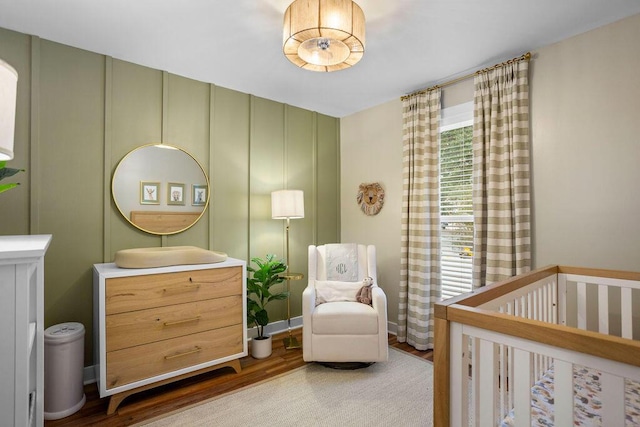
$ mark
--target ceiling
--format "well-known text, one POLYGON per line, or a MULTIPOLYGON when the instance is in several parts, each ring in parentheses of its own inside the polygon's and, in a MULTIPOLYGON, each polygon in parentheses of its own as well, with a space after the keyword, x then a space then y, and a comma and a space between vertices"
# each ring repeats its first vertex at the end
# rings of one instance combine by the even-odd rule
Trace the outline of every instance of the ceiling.
POLYGON ((411 92, 520 55, 526 52, 640 12, 640 0, 358 0, 367 20, 365 57, 351 69, 330 73, 318 73, 298 69, 282 55, 282 15, 291 0, 0 0, 0 27, 21 32, 187 77, 337 117, 342 117, 394 99, 411 92))

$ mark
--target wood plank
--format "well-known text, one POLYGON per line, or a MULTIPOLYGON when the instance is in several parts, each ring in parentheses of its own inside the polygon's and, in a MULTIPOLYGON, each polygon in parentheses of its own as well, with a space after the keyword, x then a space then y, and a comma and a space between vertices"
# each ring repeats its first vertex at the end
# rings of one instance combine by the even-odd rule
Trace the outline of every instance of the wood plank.
POLYGON ((106 343, 108 352, 173 338, 242 323, 243 319, 243 299, 241 295, 226 297, 135 311, 106 316, 106 343))
POLYGON ((526 339, 561 348, 591 355, 640 367, 640 360, 637 356, 640 352, 640 341, 631 341, 623 338, 601 334, 596 332, 580 330, 562 325, 553 325, 538 321, 522 318, 518 318, 502 313, 496 313, 464 306, 450 306, 447 310, 449 320, 508 335, 526 339))
POLYGON ((433 413, 434 427, 448 427, 450 423, 449 415, 450 411, 450 359, 449 322, 437 317, 434 322, 435 336, 433 357, 434 365, 434 392, 433 413))
POLYGON ((131 222, 136 226, 144 230, 150 230, 156 233, 175 233, 184 230, 194 224, 199 218, 204 211, 190 212, 181 212, 137 211, 130 211, 131 222))
POLYGON ((434 307, 434 313, 435 317, 446 318, 447 312, 446 308, 454 304, 475 307, 493 300, 501 296, 538 281, 557 273, 557 266, 548 266, 530 272, 523 275, 510 278, 475 290, 469 293, 464 294, 436 303, 434 307))
POLYGON ((558 266, 558 273, 590 276, 620 279, 640 281, 640 272, 632 272, 628 271, 612 270, 589 268, 580 267, 562 266, 558 266))
POLYGON ((176 338, 128 348, 107 353, 107 369, 106 382, 108 391, 118 387, 148 378, 216 360, 222 358, 239 354, 243 352, 243 343, 242 322, 240 324, 176 338))
POLYGON ((238 266, 203 270, 195 270, 165 274, 136 275, 106 279, 106 311, 107 315, 155 307, 159 307, 233 295, 242 295, 242 268, 238 266))

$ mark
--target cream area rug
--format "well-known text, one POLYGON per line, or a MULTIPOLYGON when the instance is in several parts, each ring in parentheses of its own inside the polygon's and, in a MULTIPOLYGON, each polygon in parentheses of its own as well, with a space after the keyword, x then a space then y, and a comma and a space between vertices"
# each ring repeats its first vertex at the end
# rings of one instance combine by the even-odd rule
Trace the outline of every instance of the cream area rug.
POLYGON ((433 365, 429 362, 412 355, 390 348, 389 361, 376 363, 366 368, 351 371, 331 369, 317 364, 309 364, 290 372, 249 387, 223 395, 142 425, 158 427, 169 426, 197 426, 244 427, 253 425, 260 426, 297 426, 432 426, 433 378, 433 365))

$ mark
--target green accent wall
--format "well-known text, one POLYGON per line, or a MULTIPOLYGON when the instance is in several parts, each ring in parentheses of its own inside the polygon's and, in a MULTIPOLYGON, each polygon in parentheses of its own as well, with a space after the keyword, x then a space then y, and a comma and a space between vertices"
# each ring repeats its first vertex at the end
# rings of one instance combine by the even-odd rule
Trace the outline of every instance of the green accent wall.
MULTIPOLYGON (((307 245, 339 241, 339 119, 258 97, 0 28, 0 57, 15 67, 19 74, 15 146, 15 157, 8 165, 27 169, 16 178, 22 185, 0 196, 0 235, 53 234, 53 240, 45 260, 45 326, 75 320, 85 325, 85 365, 92 365, 93 337, 92 264, 112 261, 116 251, 127 248, 190 245, 226 252, 233 258, 247 259, 272 253, 285 258, 285 221, 271 219, 270 192, 285 188, 305 190, 305 219, 291 220, 290 270, 307 274, 307 245), (157 237, 138 230, 122 218, 111 198, 111 177, 119 161, 135 147, 157 142, 178 146, 194 156, 208 174, 211 183, 210 206, 198 223, 180 234, 157 237)), ((292 317, 301 315, 300 297, 307 280, 292 283, 292 317)), ((280 301, 270 309, 271 321, 286 319, 286 304, 280 301)))

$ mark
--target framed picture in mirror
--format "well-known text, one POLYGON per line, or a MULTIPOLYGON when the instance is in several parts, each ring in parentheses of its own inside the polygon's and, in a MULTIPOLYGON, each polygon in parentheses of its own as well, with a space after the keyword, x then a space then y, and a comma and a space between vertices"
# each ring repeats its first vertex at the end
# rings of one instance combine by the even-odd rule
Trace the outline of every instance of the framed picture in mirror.
POLYGON ((185 205, 185 196, 184 192, 185 188, 185 184, 177 183, 168 183, 168 194, 167 205, 185 205))
POLYGON ((140 204, 145 205, 155 205, 160 204, 160 198, 159 194, 160 190, 160 183, 156 182, 140 181, 140 204))
POLYGON ((205 206, 207 199, 207 185, 198 185, 194 184, 192 187, 192 206, 205 206))

